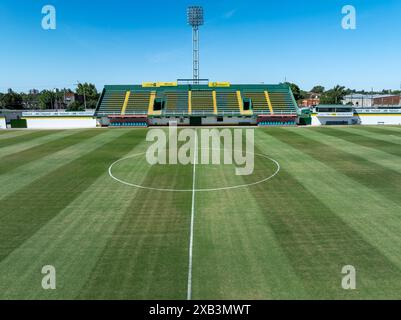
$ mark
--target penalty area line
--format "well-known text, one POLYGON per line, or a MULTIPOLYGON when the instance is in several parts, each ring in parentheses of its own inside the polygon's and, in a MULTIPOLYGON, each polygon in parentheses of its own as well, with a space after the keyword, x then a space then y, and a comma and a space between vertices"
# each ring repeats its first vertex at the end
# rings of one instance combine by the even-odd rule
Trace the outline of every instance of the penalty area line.
POLYGON ((196 180, 196 166, 198 155, 197 157, 198 152, 197 139, 198 141, 197 134, 197 129, 195 132, 195 147, 193 163, 193 175, 192 192, 191 215, 190 229, 189 250, 189 259, 188 272, 187 295, 187 300, 192 300, 192 267, 193 247, 194 229, 195 207, 196 180))

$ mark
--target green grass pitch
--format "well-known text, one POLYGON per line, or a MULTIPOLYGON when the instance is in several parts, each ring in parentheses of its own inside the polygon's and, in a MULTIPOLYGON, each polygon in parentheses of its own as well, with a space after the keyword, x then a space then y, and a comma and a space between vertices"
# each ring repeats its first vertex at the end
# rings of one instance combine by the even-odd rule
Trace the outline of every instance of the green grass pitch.
MULTIPOLYGON (((192 203, 194 207, 194 221, 191 293, 193 299, 401 299, 401 127, 329 127, 324 128, 277 128, 255 129, 255 152, 268 155, 280 164, 281 170, 275 177, 263 183, 243 188, 195 193, 194 204, 191 192, 164 192, 137 188, 117 182, 109 176, 108 169, 112 163, 127 156, 145 152, 149 144, 145 139, 147 129, 28 131, 0 131, 0 299, 186 299, 189 267, 189 246, 192 203), (56 269, 57 290, 43 290, 41 268, 52 264, 56 269), (356 269, 356 290, 343 290, 341 268, 352 264, 356 269)), ((117 165, 112 172, 132 182, 151 187, 191 189, 193 181, 193 165, 149 166, 143 157, 139 156, 117 165)), ((274 171, 274 165, 262 157, 255 157, 255 174, 250 176, 235 176, 233 166, 196 165, 196 188, 209 188, 251 183, 274 171)))

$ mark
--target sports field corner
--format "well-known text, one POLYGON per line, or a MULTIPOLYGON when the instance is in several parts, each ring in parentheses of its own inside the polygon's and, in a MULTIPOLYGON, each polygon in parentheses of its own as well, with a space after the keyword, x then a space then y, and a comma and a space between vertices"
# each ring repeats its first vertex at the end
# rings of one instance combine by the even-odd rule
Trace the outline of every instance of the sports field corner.
MULTIPOLYGON (((149 165, 144 156, 149 146, 146 137, 149 129, 9 130, 0 132, 0 299, 139 299, 208 300, 309 299, 401 299, 401 160, 401 126, 376 127, 349 126, 340 127, 299 128, 295 127, 254 128, 255 146, 255 171, 249 176, 235 176, 235 165, 206 165, 196 162, 185 165, 149 165), (56 290, 42 290, 42 267, 54 266, 57 276, 56 290), (355 290, 343 290, 343 266, 354 266, 357 275, 355 290)), ((194 156, 202 151, 197 143, 194 156)))

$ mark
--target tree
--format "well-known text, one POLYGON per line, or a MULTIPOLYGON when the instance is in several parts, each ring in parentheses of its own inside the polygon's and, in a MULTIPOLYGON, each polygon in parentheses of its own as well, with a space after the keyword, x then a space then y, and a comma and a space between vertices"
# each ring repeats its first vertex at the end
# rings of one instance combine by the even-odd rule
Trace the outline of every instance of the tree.
POLYGON ((55 109, 63 106, 64 102, 64 92, 59 90, 60 89, 55 89, 54 91, 46 90, 41 91, 38 96, 38 102, 40 109, 55 109))
POLYGON ((53 109, 55 104, 55 93, 49 90, 44 90, 42 91, 41 91, 38 98, 39 102, 39 105, 40 109, 53 109))
POLYGON ((75 101, 71 103, 68 106, 67 111, 84 111, 84 105, 78 101, 75 101))
POLYGON ((39 102, 38 100, 39 96, 38 94, 28 93, 21 93, 21 96, 23 100, 23 105, 25 109, 37 109, 39 106, 39 102))
POLYGON ((311 90, 312 93, 322 94, 325 90, 325 87, 320 85, 316 85, 318 86, 314 86, 311 90))
POLYGON ((11 109, 16 110, 23 109, 23 100, 21 95, 11 90, 8 93, 3 95, 2 100, 2 106, 7 109, 11 109))
POLYGON ((346 94, 346 92, 345 87, 337 85, 332 89, 325 92, 324 92, 320 98, 320 103, 323 104, 340 104, 346 94))
POLYGON ((92 100, 97 100, 99 97, 99 95, 96 88, 94 84, 88 83, 79 83, 77 87, 76 92, 79 95, 85 95, 87 101, 92 100))
POLYGON ((86 108, 89 109, 96 109, 97 105, 97 100, 89 100, 91 101, 87 101, 87 105, 86 108))
POLYGON ((86 107, 89 109, 95 108, 98 100, 99 98, 99 94, 94 84, 88 83, 79 83, 77 87, 76 92, 78 95, 84 96, 84 97, 86 101, 86 107))
POLYGON ((305 95, 303 94, 302 93, 298 85, 297 85, 293 83, 285 82, 285 84, 289 85, 296 101, 297 101, 301 100, 305 98, 305 95))

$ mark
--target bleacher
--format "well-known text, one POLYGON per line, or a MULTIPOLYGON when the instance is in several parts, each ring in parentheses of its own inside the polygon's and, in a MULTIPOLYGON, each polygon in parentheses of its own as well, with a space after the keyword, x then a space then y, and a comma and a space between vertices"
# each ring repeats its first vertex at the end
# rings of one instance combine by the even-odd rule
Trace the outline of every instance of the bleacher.
POLYGON ((236 91, 216 91, 216 96, 218 111, 219 114, 235 115, 240 113, 240 110, 236 91))
POLYGON ((191 93, 191 114, 195 115, 212 114, 214 113, 213 98, 213 91, 211 90, 192 90, 191 93))
POLYGON ((226 83, 219 87, 219 83, 199 84, 195 85, 172 83, 147 83, 140 85, 121 85, 105 86, 101 98, 97 107, 96 114, 100 116, 115 115, 146 115, 150 117, 179 116, 189 117, 204 116, 208 117, 221 116, 256 117, 260 115, 287 115, 296 116, 298 110, 289 86, 285 84, 276 85, 250 84, 233 85, 226 83))
POLYGON ((97 113, 110 114, 120 114, 122 110, 125 98, 126 91, 105 91, 101 103, 98 108, 97 113))
POLYGON ((293 102, 290 94, 288 90, 289 89, 274 89, 276 90, 271 90, 269 93, 270 100, 272 105, 274 114, 281 114, 296 113, 296 107, 293 102))
POLYGON ((171 91, 170 90, 164 92, 165 101, 166 101, 164 113, 167 114, 188 114, 188 91, 181 90, 171 91))
POLYGON ((257 91, 259 92, 253 91, 244 91, 242 94, 243 98, 250 98, 252 102, 252 107, 253 113, 258 114, 262 113, 263 114, 270 114, 270 110, 268 104, 265 93, 264 91, 257 91))
POLYGON ((130 114, 147 114, 148 112, 149 105, 151 92, 149 91, 131 91, 127 106, 125 113, 125 114, 129 115, 130 114))

